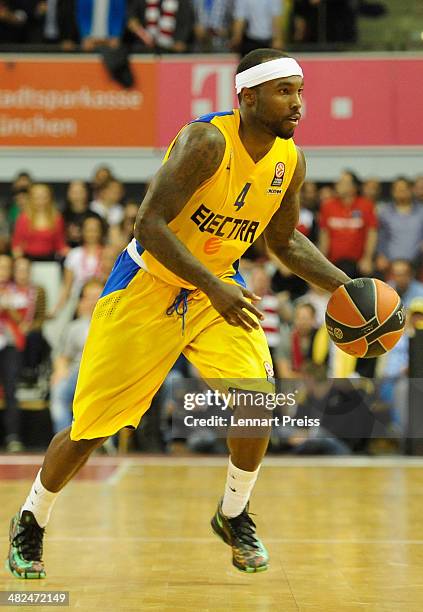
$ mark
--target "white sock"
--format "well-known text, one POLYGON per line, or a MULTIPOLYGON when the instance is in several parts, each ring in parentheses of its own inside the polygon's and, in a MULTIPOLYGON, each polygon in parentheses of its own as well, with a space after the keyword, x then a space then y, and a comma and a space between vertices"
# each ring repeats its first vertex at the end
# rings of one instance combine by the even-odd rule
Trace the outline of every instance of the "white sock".
POLYGON ((41 475, 41 469, 40 469, 30 491, 30 492, 24 504, 21 509, 21 514, 25 510, 31 511, 34 515, 36 520, 40 527, 45 527, 49 520, 51 511, 59 493, 60 492, 51 492, 46 489, 41 482, 40 473, 41 475))
POLYGON ((249 500, 253 488, 257 478, 260 466, 253 472, 243 470, 233 465, 230 457, 229 459, 226 485, 222 505, 222 512, 226 517, 231 518, 235 517, 241 514, 249 500))

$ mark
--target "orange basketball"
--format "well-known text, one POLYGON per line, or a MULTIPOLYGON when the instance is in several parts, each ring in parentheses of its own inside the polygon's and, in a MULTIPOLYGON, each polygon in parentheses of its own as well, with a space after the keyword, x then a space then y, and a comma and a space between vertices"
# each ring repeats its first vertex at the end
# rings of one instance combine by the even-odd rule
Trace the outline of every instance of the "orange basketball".
POLYGON ((394 289, 385 283, 377 279, 367 278, 359 278, 351 281, 339 287, 332 295, 328 303, 326 314, 326 325, 328 333, 337 346, 345 352, 356 357, 376 357, 392 349, 401 337, 405 323, 405 313, 400 297, 394 289))

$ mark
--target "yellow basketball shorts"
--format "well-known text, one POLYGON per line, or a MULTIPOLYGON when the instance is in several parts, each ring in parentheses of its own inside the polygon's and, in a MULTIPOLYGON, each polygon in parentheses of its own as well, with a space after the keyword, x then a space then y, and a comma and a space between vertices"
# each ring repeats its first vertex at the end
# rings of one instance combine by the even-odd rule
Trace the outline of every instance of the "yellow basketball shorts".
MULTIPOLYGON (((71 431, 71 440, 91 439, 113 435, 126 426, 136 427, 171 368, 182 352, 205 380, 263 381, 263 390, 270 391, 271 358, 264 333, 261 328, 250 332, 228 324, 211 305, 207 296, 198 290, 188 293, 183 329, 180 313, 168 312, 181 290, 158 279, 141 269, 124 250, 118 259, 94 311, 82 358, 73 407, 74 418, 71 431)), ((242 277, 238 274, 227 281, 243 283, 242 277)))

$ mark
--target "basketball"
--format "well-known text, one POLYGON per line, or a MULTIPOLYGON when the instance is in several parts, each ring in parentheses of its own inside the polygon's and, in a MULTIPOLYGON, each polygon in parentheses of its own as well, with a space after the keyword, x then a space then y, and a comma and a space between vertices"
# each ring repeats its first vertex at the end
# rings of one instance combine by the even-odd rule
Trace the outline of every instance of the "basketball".
POLYGON ((392 349, 401 337, 405 323, 405 314, 403 305, 399 296, 395 290, 387 284, 378 279, 366 278, 359 278, 351 281, 339 287, 332 295, 328 303, 326 313, 326 328, 331 338, 340 349, 353 356, 369 358, 379 356, 392 349))

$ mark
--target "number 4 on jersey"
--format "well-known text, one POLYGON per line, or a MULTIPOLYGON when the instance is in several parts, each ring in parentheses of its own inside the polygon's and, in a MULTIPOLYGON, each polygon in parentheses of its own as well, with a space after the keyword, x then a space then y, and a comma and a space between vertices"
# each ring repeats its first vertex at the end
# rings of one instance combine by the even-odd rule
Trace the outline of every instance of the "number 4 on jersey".
POLYGON ((245 199, 251 186, 251 183, 246 183, 242 190, 237 198, 236 202, 234 204, 238 211, 243 207, 245 203, 245 199))

